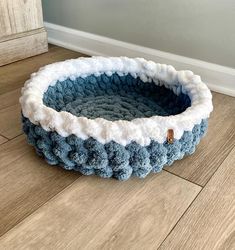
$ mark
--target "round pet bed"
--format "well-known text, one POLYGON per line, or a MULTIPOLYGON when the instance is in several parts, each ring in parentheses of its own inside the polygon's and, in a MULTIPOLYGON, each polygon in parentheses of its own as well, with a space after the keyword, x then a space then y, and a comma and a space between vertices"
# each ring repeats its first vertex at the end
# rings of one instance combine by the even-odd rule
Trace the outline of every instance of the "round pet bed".
POLYGON ((132 59, 125 57, 94 57, 74 59, 45 66, 31 76, 23 88, 21 99, 23 128, 29 143, 35 147, 38 154, 44 157, 47 162, 52 165, 59 165, 68 170, 75 170, 85 175, 95 174, 102 177, 113 177, 124 181, 133 175, 143 178, 151 172, 160 172, 165 165, 169 166, 176 160, 182 159, 186 155, 192 154, 200 140, 206 131, 208 118, 213 108, 211 93, 199 76, 195 75, 190 71, 177 71, 171 66, 156 63, 139 58, 132 59))

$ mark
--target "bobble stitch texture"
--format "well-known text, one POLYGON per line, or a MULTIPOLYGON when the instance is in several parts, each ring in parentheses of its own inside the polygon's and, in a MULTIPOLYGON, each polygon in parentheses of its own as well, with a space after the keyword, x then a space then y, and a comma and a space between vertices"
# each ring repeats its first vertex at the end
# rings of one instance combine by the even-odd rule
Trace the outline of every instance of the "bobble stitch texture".
POLYGON ((39 125, 37 126, 30 122, 28 118, 22 117, 23 123, 23 129, 27 136, 28 142, 36 148, 36 152, 46 160, 50 165, 59 165, 68 170, 73 170, 78 171, 84 175, 92 175, 94 174, 104 178, 108 178, 113 177, 119 180, 127 180, 132 175, 143 178, 151 172, 155 173, 160 172, 165 165, 171 165, 174 161, 194 152, 196 145, 205 132, 207 127, 207 120, 202 120, 201 124, 195 126, 191 132, 185 131, 181 139, 179 140, 175 140, 173 144, 169 144, 166 142, 162 144, 152 140, 149 146, 141 146, 135 142, 130 143, 125 147, 115 142, 111 142, 104 145, 92 138, 85 140, 80 139, 73 135, 66 138, 61 136, 55 132, 47 132, 39 125))
MULTIPOLYGON (((44 130, 41 125, 35 125, 27 118, 22 115, 23 130, 27 137, 28 142, 36 148, 36 152, 46 160, 50 165, 59 165, 68 170, 74 170, 86 175, 97 175, 104 178, 108 178, 113 177, 119 180, 127 180, 132 175, 140 178, 144 178, 151 172, 160 172, 165 165, 170 165, 176 160, 193 153, 202 136, 205 134, 207 127, 207 119, 202 120, 200 124, 196 124, 191 131, 185 131, 179 140, 174 140, 174 144, 162 143, 152 140, 148 146, 143 146, 133 141, 125 146, 113 141, 103 144, 91 137, 85 140, 73 135, 64 138, 55 131, 52 132, 44 130)), ((157 86, 153 82, 145 83, 139 78, 134 78, 130 74, 122 76, 115 74, 103 74, 97 77, 93 75, 83 78, 79 77, 73 80, 69 79, 58 82, 53 86, 50 86, 44 95, 43 101, 45 105, 58 111, 66 111, 78 116, 84 116, 92 119, 100 117, 111 121, 118 120, 132 120, 136 118, 149 117, 156 115, 163 116, 176 115, 186 110, 191 104, 189 97, 185 94, 175 95, 171 90, 167 89, 163 86, 157 86)))

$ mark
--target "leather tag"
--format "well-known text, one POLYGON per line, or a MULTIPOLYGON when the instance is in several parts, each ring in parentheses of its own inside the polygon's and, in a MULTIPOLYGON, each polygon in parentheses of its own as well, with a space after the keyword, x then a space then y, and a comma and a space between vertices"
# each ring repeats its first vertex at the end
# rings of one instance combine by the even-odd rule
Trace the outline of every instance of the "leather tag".
POLYGON ((169 144, 173 144, 174 140, 174 133, 173 129, 168 129, 167 134, 167 141, 169 144))

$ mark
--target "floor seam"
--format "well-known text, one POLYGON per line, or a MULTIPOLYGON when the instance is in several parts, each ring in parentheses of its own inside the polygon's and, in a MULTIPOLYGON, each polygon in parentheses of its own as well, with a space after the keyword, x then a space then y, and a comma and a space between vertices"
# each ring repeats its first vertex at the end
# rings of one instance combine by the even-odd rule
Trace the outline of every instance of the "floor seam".
POLYGON ((22 133, 21 133, 16 136, 12 138, 6 138, 10 141, 19 137, 22 135, 24 135, 23 131, 22 133))
POLYGON ((193 184, 198 186, 199 187, 203 188, 203 186, 199 184, 188 179, 174 173, 168 170, 164 169, 163 170, 171 174, 180 178, 193 184))
MULTIPOLYGON (((62 194, 65 190, 72 186, 77 180, 83 176, 84 175, 81 175, 77 178, 67 186, 60 191, 54 195, 44 203, 40 205, 37 209, 33 211, 19 221, 18 223, 8 230, 1 235, 0 234, 0 239, 6 234, 10 231, 24 222, 24 220, 31 216, 35 213, 42 207, 49 203, 50 202, 58 196, 62 194)), ((201 186, 186 179, 182 178, 182 177, 168 171, 164 169, 162 170, 165 171, 168 173, 173 175, 177 177, 193 184, 201 188, 199 192, 195 197, 181 216, 167 236, 170 234, 170 233, 175 227, 178 223, 182 217, 186 212, 194 201, 196 199, 203 189, 201 186)), ((163 240, 162 244, 164 241, 167 237, 163 240)))
POLYGON ((9 139, 5 136, 1 134, 0 135, 0 136, 7 140, 7 141, 0 144, 1 145, 9 141, 9 139))
POLYGON ((157 250, 161 249, 160 248, 169 236, 171 233, 175 228, 181 220, 183 217, 187 212, 190 208, 194 202, 198 197, 200 195, 204 188, 201 188, 201 189, 189 205, 180 217, 172 228, 163 240, 157 249, 157 250))
POLYGON ((54 195, 42 204, 36 209, 27 215, 25 217, 21 218, 17 224, 10 228, 5 232, 1 235, 0 233, 0 241, 1 239, 1 238, 12 230, 16 227, 23 223, 27 218, 31 216, 35 213, 42 207, 53 200, 54 199, 59 195, 64 192, 64 191, 75 183, 78 179, 82 177, 82 175, 79 176, 72 182, 67 186, 65 187, 60 191, 54 195))
POLYGON ((231 149, 231 151, 230 149, 227 155, 221 163, 220 165, 219 163, 219 165, 215 171, 211 176, 206 182, 205 185, 202 186, 202 188, 205 188, 208 183, 216 173, 218 171, 222 164, 223 164, 230 154, 235 147, 235 144, 231 149))
MULTIPOLYGON (((234 145, 231 150, 225 158, 221 163, 219 166, 209 179, 204 186, 197 185, 201 187, 201 189, 198 194, 197 194, 193 200, 189 205, 187 208, 176 223, 175 224, 173 227, 164 239, 157 249, 157 250, 160 249, 160 248, 169 236, 171 233, 175 228, 181 220, 183 217, 187 212, 204 189, 207 185, 210 180, 212 179, 215 174, 219 169, 224 162, 230 154, 235 147, 234 145)), ((179 176, 178 176, 178 177, 182 178, 179 176)), ((169 173, 171 173, 170 171, 169 173)), ((183 177, 182 179, 184 179, 183 177)))

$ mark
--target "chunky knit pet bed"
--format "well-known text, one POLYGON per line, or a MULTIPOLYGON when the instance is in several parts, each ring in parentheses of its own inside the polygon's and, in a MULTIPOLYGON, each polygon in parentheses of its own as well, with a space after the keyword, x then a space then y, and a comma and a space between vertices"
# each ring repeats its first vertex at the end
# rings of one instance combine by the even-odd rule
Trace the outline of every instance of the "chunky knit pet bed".
POLYGON ((104 177, 114 177, 120 180, 125 180, 134 175, 142 178, 151 172, 160 172, 165 165, 170 165, 176 160, 181 159, 186 155, 192 154, 206 130, 208 117, 213 108, 211 94, 207 87, 201 80, 199 76, 195 75, 190 71, 177 71, 171 66, 158 64, 140 58, 132 59, 124 57, 114 58, 94 57, 92 58, 80 58, 52 64, 42 68, 36 73, 32 74, 31 79, 26 82, 21 97, 23 129, 28 138, 28 142, 35 147, 38 154, 44 157, 49 164, 60 165, 65 169, 78 171, 85 175, 95 174, 104 177))

